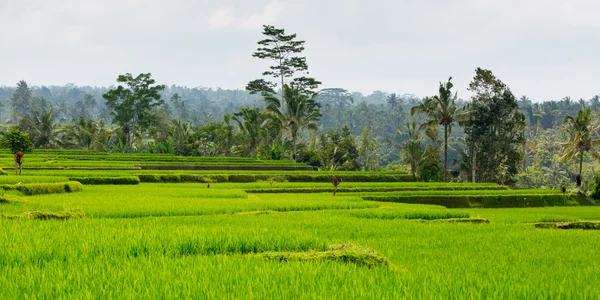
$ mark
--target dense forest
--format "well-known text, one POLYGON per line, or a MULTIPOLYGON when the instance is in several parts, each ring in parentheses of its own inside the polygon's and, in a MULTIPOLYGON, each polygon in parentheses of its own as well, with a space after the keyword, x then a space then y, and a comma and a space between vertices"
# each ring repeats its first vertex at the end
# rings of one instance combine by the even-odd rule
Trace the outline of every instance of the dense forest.
POLYGON ((12 85, 0 86, 0 117, 3 132, 2 147, 10 147, 16 136, 22 135, 36 148, 89 149, 110 152, 172 153, 176 155, 247 156, 263 159, 290 159, 309 164, 319 169, 336 170, 405 170, 425 181, 486 181, 518 186, 556 188, 573 185, 579 174, 585 191, 589 189, 594 178, 595 146, 598 139, 597 115, 600 109, 600 95, 578 100, 560 96, 555 100, 534 103, 526 96, 515 97, 507 86, 489 70, 477 68, 468 89, 474 94, 470 99, 459 99, 453 89, 452 78, 432 84, 431 95, 422 98, 409 93, 376 91, 368 95, 350 91, 353 87, 329 87, 308 76, 307 58, 301 57, 304 41, 298 41, 295 34, 286 35, 283 29, 266 26, 254 57, 276 62, 261 78, 250 82, 245 90, 228 90, 199 87, 167 86, 156 84, 149 73, 136 76, 129 74, 119 75, 115 86, 99 87, 68 85, 62 86, 46 86, 24 80, 12 85))

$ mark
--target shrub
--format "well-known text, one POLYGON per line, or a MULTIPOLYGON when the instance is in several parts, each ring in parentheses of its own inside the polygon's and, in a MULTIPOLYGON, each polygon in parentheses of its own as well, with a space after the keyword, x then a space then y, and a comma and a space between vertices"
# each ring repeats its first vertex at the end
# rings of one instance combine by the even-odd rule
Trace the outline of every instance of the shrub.
POLYGON ((137 176, 141 183, 142 182, 149 182, 154 183, 161 182, 161 180, 159 176, 158 175, 148 174, 139 174, 141 175, 137 175, 137 176))
POLYGON ((222 174, 218 174, 216 175, 209 175, 208 179, 209 178, 212 182, 229 182, 229 176, 227 175, 222 174))
POLYGON ((256 179, 254 175, 229 175, 229 182, 242 182, 240 183, 255 182, 256 180, 256 179))
POLYGON ((482 207, 486 208, 531 207, 554 206, 565 206, 590 205, 591 203, 581 196, 575 195, 553 194, 539 194, 537 195, 444 195, 433 195, 379 196, 367 196, 362 198, 366 200, 378 201, 438 205, 445 206, 449 208, 482 207))
POLYGON ((180 176, 175 174, 166 174, 164 175, 159 175, 159 177, 162 182, 169 183, 175 183, 182 182, 180 176))
POLYGON ((203 181, 202 181, 200 176, 196 175, 188 174, 181 174, 179 175, 181 183, 182 182, 205 182, 203 181))
POLYGON ((57 193, 74 192, 82 191, 82 183, 75 181, 69 181, 71 182, 55 183, 35 183, 31 184, 9 185, 3 185, 2 188, 6 190, 16 190, 26 195, 53 194, 57 193))
POLYGON ((74 177, 68 179, 71 181, 77 181, 83 184, 90 185, 136 185, 140 183, 140 179, 137 177, 74 177))
POLYGON ((83 190, 83 186, 80 182, 74 181, 70 181, 66 183, 65 184, 65 192, 71 193, 72 192, 79 192, 83 190))
POLYGON ((596 174, 594 178, 594 183, 591 195, 590 195, 592 199, 596 200, 596 201, 600 200, 600 175, 596 174))

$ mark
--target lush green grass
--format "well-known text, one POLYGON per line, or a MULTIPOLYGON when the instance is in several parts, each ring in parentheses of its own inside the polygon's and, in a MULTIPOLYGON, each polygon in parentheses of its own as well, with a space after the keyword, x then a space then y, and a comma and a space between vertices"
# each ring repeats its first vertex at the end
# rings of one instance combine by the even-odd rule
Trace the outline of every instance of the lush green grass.
POLYGON ((474 195, 478 196, 497 195, 536 195, 561 194, 561 192, 557 190, 541 189, 532 189, 514 190, 505 189, 501 190, 470 190, 448 191, 430 190, 398 192, 375 192, 355 193, 356 195, 365 196, 465 196, 474 195))
POLYGON ((57 176, 32 176, 26 175, 22 176, 9 175, 5 176, 0 176, 0 184, 11 184, 24 183, 22 184, 29 183, 44 183, 61 182, 65 182, 69 181, 69 177, 57 176))
POLYGON ((277 211, 281 212, 309 210, 336 209, 354 209, 378 207, 377 203, 363 201, 360 197, 350 196, 333 197, 329 194, 317 194, 306 197, 300 197, 283 194, 273 195, 248 195, 242 190, 207 189, 205 185, 199 184, 141 184, 137 186, 86 186, 83 192, 75 194, 51 195, 41 195, 21 198, 20 202, 7 205, 0 206, 0 212, 12 213, 39 209, 57 210, 82 209, 89 218, 127 218, 161 216, 181 216, 192 215, 225 214, 248 211, 277 211), (288 197, 294 200, 287 201, 288 197))
MULTIPOLYGON (((527 225, 514 225, 495 222, 488 224, 459 224, 423 223, 404 220, 377 220, 355 218, 347 211, 322 211, 261 215, 220 215, 196 217, 125 219, 95 219, 66 221, 35 221, 1 220, 0 247, 0 297, 65 297, 69 298, 106 297, 151 297, 168 298, 197 297, 317 298, 403 298, 592 298, 600 292, 600 279, 596 276, 600 261, 594 258, 600 245, 597 232, 543 230, 527 225), (368 268, 328 261, 279 262, 266 260, 251 254, 272 251, 325 251, 327 245, 350 243, 375 249, 398 268, 368 268)), ((386 210, 403 210, 407 206, 394 204, 386 210)), ((511 214, 496 209, 496 215, 511 214)), ((591 208, 599 219, 600 210, 591 208)))
MULTIPOLYGON (((420 191, 352 193, 278 194, 248 194, 246 189, 328 188, 332 185, 326 182, 282 183, 253 182, 249 183, 212 183, 209 189, 206 184, 188 183, 142 183, 138 185, 86 185, 82 192, 67 194, 24 196, 15 191, 6 191, 0 202, 0 216, 21 216, 13 219, 0 218, 0 299, 45 298, 157 298, 164 299, 199 298, 298 298, 443 299, 470 298, 523 299, 554 298, 594 299, 600 292, 599 261, 600 233, 592 230, 551 230, 534 228, 533 223, 548 221, 600 220, 600 206, 491 209, 449 209, 442 206, 369 201, 361 200, 366 195, 416 195, 420 197, 451 195, 484 196, 540 194, 554 196, 557 192, 544 190, 524 191, 495 190, 459 191, 420 191), (438 222, 434 220, 465 217, 489 219, 490 223, 482 224, 438 222), (79 218, 58 221, 71 212, 79 218), (49 216, 47 220, 28 220, 38 215, 49 216), (346 248, 333 245, 353 245, 346 248)), ((498 185, 359 182, 344 181, 341 186, 347 188, 496 188, 498 185)), ((82 171, 34 171, 46 175, 66 174, 70 177, 107 177, 132 176, 132 172, 82 171)), ((55 178, 20 176, 51 183, 55 178)), ((239 175, 255 175, 260 173, 230 172, 239 175)), ((138 170, 135 174, 157 174, 138 170)), ((189 174, 211 174, 203 171, 189 174)), ((75 151, 68 155, 80 155, 75 151)))

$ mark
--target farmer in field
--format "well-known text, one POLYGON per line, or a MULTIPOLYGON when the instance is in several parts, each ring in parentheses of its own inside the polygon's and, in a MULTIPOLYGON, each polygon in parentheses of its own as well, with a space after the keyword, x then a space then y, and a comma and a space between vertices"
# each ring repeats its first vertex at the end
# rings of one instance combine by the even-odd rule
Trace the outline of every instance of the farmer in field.
POLYGON ((22 165, 24 153, 20 151, 19 151, 14 154, 15 169, 16 175, 21 175, 22 171, 22 165))

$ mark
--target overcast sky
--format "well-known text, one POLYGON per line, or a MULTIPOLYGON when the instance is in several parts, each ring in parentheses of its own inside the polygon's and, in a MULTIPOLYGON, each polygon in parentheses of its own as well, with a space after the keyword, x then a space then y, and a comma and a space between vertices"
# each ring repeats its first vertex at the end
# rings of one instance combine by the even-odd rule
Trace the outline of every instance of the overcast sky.
POLYGON ((14 85, 23 78, 33 85, 112 85, 119 74, 150 72, 160 84, 244 89, 247 81, 258 78, 267 65, 251 56, 261 35, 263 23, 280 27, 306 41, 305 55, 312 75, 323 82, 323 87, 340 87, 367 94, 375 90, 428 96, 436 93, 438 83, 452 75, 460 98, 468 98, 467 86, 477 67, 490 69, 511 88, 515 96, 527 95, 534 101, 559 99, 565 96, 588 99, 600 91, 600 1, 594 0, 375 0, 365 1, 343 0, 246 0, 228 1, 176 0, 0 0, 0 85, 14 85))

